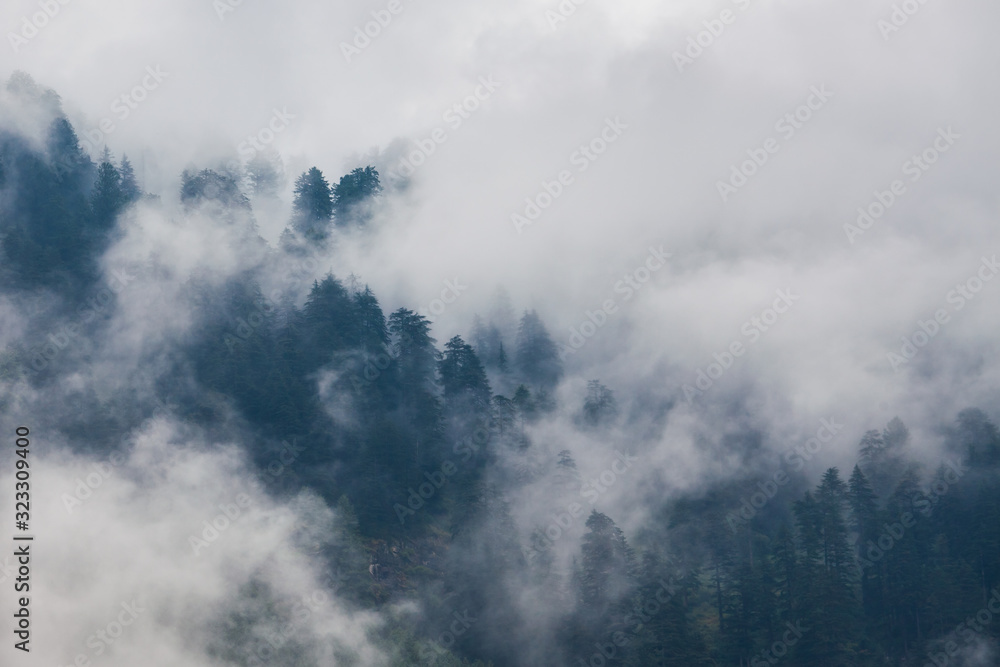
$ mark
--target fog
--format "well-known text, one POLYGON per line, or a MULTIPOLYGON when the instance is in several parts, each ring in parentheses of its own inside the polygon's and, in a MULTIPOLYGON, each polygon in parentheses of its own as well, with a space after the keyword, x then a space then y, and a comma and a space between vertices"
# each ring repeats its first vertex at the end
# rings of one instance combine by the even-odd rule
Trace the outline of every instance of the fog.
MULTIPOLYGON (((268 289, 290 271, 287 257, 258 246, 210 210, 183 210, 179 198, 181 171, 239 164, 261 147, 281 155, 285 179, 277 199, 254 198, 252 224, 273 249, 289 220, 294 178, 317 165, 331 182, 358 166, 376 165, 385 185, 366 230, 340 234, 302 270, 305 286, 329 272, 370 285, 387 313, 401 307, 432 314, 437 343, 469 333, 476 313, 488 319, 499 286, 507 291, 516 316, 536 309, 565 355, 558 412, 528 429, 536 450, 503 454, 496 480, 524 465, 539 474, 507 500, 523 540, 578 493, 558 494, 548 478, 560 450, 570 450, 584 480, 611 467, 618 449, 638 456, 638 464, 593 504, 630 534, 654 519, 663 501, 753 469, 772 470, 772 457, 812 438, 825 418, 844 427, 805 469, 812 481, 828 466, 853 467, 860 436, 898 416, 910 427, 915 455, 933 469, 941 461, 942 429, 963 407, 980 406, 995 420, 998 394, 998 204, 994 177, 1000 137, 995 121, 1000 53, 993 34, 1000 8, 988 3, 927 3, 891 32, 892 2, 759 0, 601 3, 401 1, 393 15, 384 3, 242 2, 60 3, 34 37, 24 22, 47 3, 13 0, 0 7, 0 23, 8 37, 0 78, 22 70, 55 93, 92 159, 106 147, 133 160, 141 188, 162 198, 130 209, 100 266, 104 278, 133 273, 100 337, 62 354, 83 364, 43 395, 23 381, 5 386, 5 429, 25 422, 42 433, 115 392, 132 392, 137 404, 152 399, 156 378, 178 369, 170 346, 182 344, 199 323, 185 304, 185 287, 195 275, 217 286, 249 269, 261 270, 268 289), (583 433, 577 423, 588 380, 598 378, 616 392, 623 420, 605 433, 583 433), (363 48, 354 41, 374 12, 391 18, 363 48), (725 436, 752 432, 761 450, 739 451, 725 436), (431 306, 451 283, 461 289, 439 314, 431 306), (710 24, 722 30, 707 46, 689 47, 710 24), (910 359, 900 359, 917 332, 932 330, 910 359), (885 211, 860 228, 859 209, 885 211)), ((335 512, 307 492, 289 499, 255 483, 240 446, 264 439, 234 413, 218 432, 204 434, 167 410, 129 434, 121 466, 72 513, 61 499, 94 469, 88 439, 38 443, 36 452, 39 645, 29 664, 68 664, 79 652, 96 658, 85 640, 135 598, 147 609, 98 664, 214 665, 247 658, 219 620, 243 612, 259 621, 239 630, 254 638, 275 620, 250 608, 265 602, 232 595, 257 581, 277 601, 325 592, 293 640, 306 665, 348 650, 364 665, 387 659, 365 634, 383 621, 372 612, 349 609, 317 574, 319 566, 301 539, 304 524, 335 522, 335 512), (254 502, 201 556, 193 556, 187 539, 241 491, 254 502)), ((48 305, 3 297, 0 346, 19 340, 48 305)), ((0 126, 40 142, 46 123, 6 102, 0 126)), ((323 404, 334 423, 351 423, 354 407, 325 391, 323 404)), ((563 567, 570 568, 578 534, 557 544, 563 567)), ((286 295, 301 306, 305 290, 286 295)))

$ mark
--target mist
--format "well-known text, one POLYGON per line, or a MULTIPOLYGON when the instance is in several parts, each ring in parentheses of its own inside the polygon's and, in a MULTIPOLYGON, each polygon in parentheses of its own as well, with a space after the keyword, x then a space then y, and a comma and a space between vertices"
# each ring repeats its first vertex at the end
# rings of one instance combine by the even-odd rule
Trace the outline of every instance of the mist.
MULTIPOLYGON (((151 664, 231 665, 578 664, 617 631, 633 639, 608 664, 749 664, 775 643, 775 623, 731 618, 807 619, 810 595, 775 585, 775 610, 760 611, 741 573, 779 562, 782 527, 798 549, 808 549, 808 498, 843 493, 844 535, 855 561, 880 534, 848 511, 847 481, 856 465, 871 486, 880 522, 891 527, 906 505, 918 520, 912 552, 956 579, 918 601, 871 602, 874 571, 885 577, 901 551, 842 577, 865 603, 859 626, 882 613, 908 619, 875 638, 804 636, 787 664, 812 664, 836 642, 843 664, 928 659, 961 617, 985 606, 1000 574, 987 500, 996 494, 998 355, 996 154, 997 50, 991 31, 1000 10, 984 3, 718 1, 712 2, 390 2, 346 6, 209 1, 133 5, 14 1, 0 9, 9 49, 0 64, 0 245, 0 424, 31 429, 35 544, 32 653, 3 649, 15 664, 151 664), (136 191, 105 214, 99 193, 128 156, 136 191), (631 629, 627 614, 675 579, 664 614, 631 629), (92 639, 124 606, 144 611, 99 653, 92 639), (598 542, 612 555, 593 566, 598 542)), ((993 625, 962 646, 957 664, 991 664, 997 630, 993 625)), ((15 449, 0 454, 2 489, 14 489, 15 449)), ((14 514, 14 492, 4 492, 0 513, 14 514)))

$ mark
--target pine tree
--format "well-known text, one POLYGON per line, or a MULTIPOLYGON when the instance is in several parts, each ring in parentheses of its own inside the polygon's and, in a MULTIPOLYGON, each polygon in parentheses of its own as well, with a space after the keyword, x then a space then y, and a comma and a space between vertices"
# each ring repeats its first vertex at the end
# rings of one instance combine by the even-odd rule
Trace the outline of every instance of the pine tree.
POLYGON ((578 492, 582 479, 576 463, 569 450, 561 450, 557 455, 556 469, 553 474, 553 484, 558 488, 564 491, 569 491, 578 492))
MULTIPOLYGON (((583 537, 579 567, 574 576, 574 581, 577 598, 576 610, 570 622, 567 637, 570 641, 569 654, 576 655, 581 647, 590 647, 613 631, 619 631, 625 627, 625 620, 628 614, 628 604, 634 591, 636 571, 635 557, 622 532, 608 516, 593 510, 585 523, 588 532, 583 537)), ((622 664, 622 660, 616 656, 610 664, 622 664)), ((585 649, 589 655, 591 649, 585 649)))
POLYGON ((624 598, 630 590, 634 571, 634 555, 627 542, 623 533, 610 518, 593 509, 585 525, 589 531, 583 538, 581 557, 582 573, 580 595, 581 603, 593 609, 604 609, 609 605, 624 598))
POLYGON ((865 616, 872 629, 880 622, 883 613, 882 588, 882 577, 883 563, 869 560, 869 556, 875 554, 880 530, 877 497, 860 467, 856 465, 853 470, 848 485, 848 494, 851 511, 851 528, 857 536, 857 555, 860 585, 865 616))
POLYGON ((909 432, 901 420, 894 418, 881 433, 875 430, 866 431, 859 444, 860 464, 875 493, 885 498, 899 480, 904 468, 904 461, 909 441, 909 432))
POLYGON ((920 487, 919 467, 911 465, 904 472, 898 484, 886 503, 884 524, 895 530, 892 524, 899 524, 904 533, 893 536, 887 527, 880 531, 881 544, 877 544, 884 564, 885 582, 885 601, 888 625, 887 640, 897 651, 904 652, 910 650, 924 639, 925 616, 928 593, 928 578, 925 574, 925 568, 929 562, 930 540, 928 535, 930 526, 925 516, 910 527, 903 527, 900 519, 904 512, 912 511, 915 507, 914 500, 923 497, 920 487))
POLYGON ((329 361, 332 353, 356 347, 361 343, 360 329, 355 302, 339 280, 330 275, 315 283, 307 298, 303 313, 309 356, 314 367, 329 361))
POLYGON ((497 368, 500 372, 505 373, 508 371, 508 359, 502 342, 500 342, 498 352, 496 364, 497 368))
POLYGON ((124 200, 126 204, 130 204, 140 199, 142 195, 142 191, 138 185, 135 175, 133 167, 127 156, 123 154, 119 168, 119 172, 121 179, 121 189, 124 200))
POLYGON ((339 182, 333 189, 332 209, 338 226, 344 226, 351 222, 362 223, 366 221, 367 215, 362 209, 363 205, 381 192, 383 188, 380 184, 378 171, 370 166, 362 168, 357 168, 341 178, 339 182))
POLYGON ((78 136, 69 121, 64 117, 59 117, 54 120, 49 128, 46 145, 47 151, 51 159, 52 169, 56 177, 57 182, 69 189, 83 189, 95 172, 92 160, 80 147, 78 136))
POLYGON ((502 437, 511 432, 516 427, 516 408, 512 400, 500 395, 495 395, 492 399, 492 408, 493 422, 497 430, 498 434, 502 437))
POLYGON ((389 330, 393 337, 394 356, 397 361, 400 373, 399 380, 404 392, 419 390, 433 390, 436 384, 434 375, 440 355, 434 347, 434 340, 430 335, 430 322, 424 317, 404 308, 400 308, 389 316, 389 330))
POLYGON ((537 407, 529 389, 522 384, 517 387, 512 398, 512 400, 517 412, 522 430, 526 423, 531 421, 537 416, 537 407))
POLYGON ((113 226, 117 215, 122 209, 126 202, 122 187, 121 176, 112 161, 112 157, 109 150, 105 147, 101 162, 98 168, 98 173, 91 200, 91 204, 97 226, 101 229, 107 229, 113 226))
POLYGON ((446 343, 443 357, 439 364, 439 370, 445 398, 461 409, 471 409, 478 412, 484 412, 489 408, 491 393, 490 386, 484 370, 473 348, 462 340, 460 336, 455 336, 446 343))
POLYGON ((477 314, 473 319, 473 324, 471 336, 471 341, 485 368, 506 371, 507 363, 506 353, 503 347, 503 340, 499 329, 493 324, 486 326, 477 314))
POLYGON ((796 548, 793 532, 787 522, 782 522, 777 533, 773 549, 773 556, 776 573, 775 577, 776 589, 775 603, 778 609, 779 616, 785 621, 793 621, 801 615, 800 602, 800 586, 796 548))
POLYGON ((389 316, 389 331, 392 338, 394 382, 398 399, 403 405, 416 434, 424 456, 421 464, 432 468, 438 464, 439 453, 435 449, 443 439, 443 416, 440 401, 437 395, 438 387, 436 379, 437 363, 441 356, 434 346, 434 340, 430 335, 430 324, 427 319, 405 308, 400 308, 389 316))
POLYGON ((222 215, 230 222, 235 221, 235 213, 249 213, 252 209, 249 199, 244 195, 235 179, 228 175, 219 173, 210 169, 204 169, 196 174, 190 172, 186 170, 182 173, 181 202, 188 208, 209 204, 217 215, 222 215))
POLYGON ((517 338, 516 366, 520 374, 529 382, 543 389, 550 389, 555 387, 562 375, 562 365, 558 355, 558 349, 541 320, 534 310, 525 313, 520 322, 517 338))
POLYGON ((355 293, 353 298, 358 319, 359 333, 359 341, 364 350, 370 354, 379 354, 385 350, 389 342, 389 336, 388 327, 383 312, 375 295, 369 287, 365 286, 364 290, 355 293))
POLYGON ((795 656, 805 664, 826 665, 833 667, 851 667, 855 665, 859 625, 858 621, 859 609, 852 587, 855 573, 854 560, 847 538, 847 527, 844 514, 847 503, 847 487, 840 478, 837 468, 830 468, 824 475, 814 495, 807 493, 804 501, 796 504, 796 512, 804 554, 802 563, 805 582, 803 601, 803 624, 809 628, 796 647, 795 656))
POLYGON ((276 197, 283 184, 284 173, 283 172, 284 166, 279 155, 273 151, 257 152, 252 159, 248 162, 246 168, 250 191, 255 197, 276 197))
POLYGON ((333 202, 331 190, 321 171, 317 167, 313 167, 298 177, 295 183, 293 207, 292 227, 305 238, 315 241, 323 240, 328 236, 331 219, 333 212, 333 202))
POLYGON ((1000 466, 1000 429, 992 423, 984 412, 977 408, 969 408, 961 411, 957 416, 954 427, 949 430, 948 439, 948 446, 955 454, 966 459, 970 465, 985 467, 995 467, 1000 466))
POLYGON ((613 391, 609 389, 598 380, 590 380, 588 384, 588 393, 583 406, 583 417, 586 424, 593 427, 614 422, 618 415, 618 408, 613 391))

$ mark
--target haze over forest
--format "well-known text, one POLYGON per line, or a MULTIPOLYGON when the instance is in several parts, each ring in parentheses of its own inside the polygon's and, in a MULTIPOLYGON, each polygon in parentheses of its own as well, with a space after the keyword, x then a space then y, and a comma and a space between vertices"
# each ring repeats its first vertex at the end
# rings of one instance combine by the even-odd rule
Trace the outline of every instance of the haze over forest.
MULTIPOLYGON (((9 49, 0 64, 0 434, 32 431, 32 653, 3 646, 0 665, 164 666, 489 665, 983 666, 1000 664, 1000 410, 997 197, 997 6, 978 3, 742 0, 603 3, 535 0, 336 5, 190 0, 145 4, 14 1, 0 9, 9 49)), ((15 451, 0 447, 0 517, 14 515, 15 451)), ((14 560, 0 556, 1 609, 14 613, 14 560)))

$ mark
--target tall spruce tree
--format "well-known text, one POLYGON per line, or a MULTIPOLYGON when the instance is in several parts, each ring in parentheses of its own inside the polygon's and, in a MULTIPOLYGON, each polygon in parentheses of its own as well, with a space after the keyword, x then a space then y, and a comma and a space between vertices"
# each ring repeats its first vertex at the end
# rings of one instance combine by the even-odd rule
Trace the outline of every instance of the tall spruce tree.
POLYGON ((535 311, 527 311, 520 320, 516 343, 516 366, 521 376, 529 383, 542 389, 551 390, 558 382, 562 375, 562 365, 558 355, 558 349, 538 315, 535 311))
POLYGON ((330 187, 319 168, 313 167, 306 172, 299 176, 295 183, 294 192, 292 226, 301 235, 305 238, 313 241, 320 241, 328 237, 333 211, 333 199, 330 187))
POLYGON ((127 202, 122 186, 121 175, 113 163, 113 159, 109 150, 105 148, 98 170, 91 201, 95 222, 99 229, 105 230, 110 228, 114 225, 116 217, 127 202))
POLYGON ((341 178, 333 190, 332 209, 337 226, 345 226, 352 223, 361 224, 368 220, 368 213, 364 209, 364 205, 369 202, 382 191, 378 171, 373 167, 367 166, 363 168, 357 168, 341 178))

